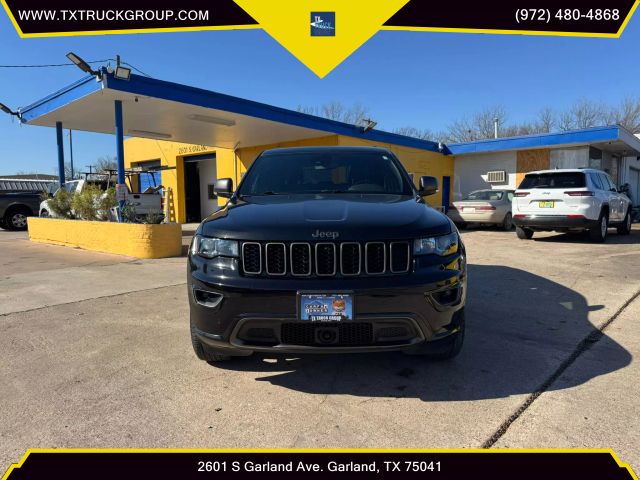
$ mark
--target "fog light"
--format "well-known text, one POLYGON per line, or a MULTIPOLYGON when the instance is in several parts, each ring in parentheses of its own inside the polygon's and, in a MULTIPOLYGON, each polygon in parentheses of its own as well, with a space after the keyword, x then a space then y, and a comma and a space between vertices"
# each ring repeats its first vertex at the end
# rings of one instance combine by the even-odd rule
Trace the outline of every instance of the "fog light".
POLYGON ((200 289, 194 288, 193 291, 195 302, 201 305, 208 308, 214 308, 218 306, 221 302, 223 298, 223 295, 218 293, 205 291, 200 289))
POLYGON ((455 303, 459 300, 460 289, 457 285, 456 287, 452 288, 442 291, 431 294, 435 301, 441 305, 451 305, 455 303))

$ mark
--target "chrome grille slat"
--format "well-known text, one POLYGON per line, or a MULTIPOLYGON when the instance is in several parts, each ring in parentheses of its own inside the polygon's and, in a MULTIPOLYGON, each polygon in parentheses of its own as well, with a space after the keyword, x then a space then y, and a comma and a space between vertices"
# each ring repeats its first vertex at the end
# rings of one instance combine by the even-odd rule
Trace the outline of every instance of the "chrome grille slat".
POLYGON ((336 247, 335 243, 325 242, 315 244, 315 253, 316 275, 321 276, 335 276, 337 272, 336 247), (333 268, 330 271, 329 268, 333 268))
POLYGON ((242 242, 241 248, 243 273, 248 275, 309 277, 313 276, 324 277, 340 276, 347 277, 369 276, 391 274, 404 274, 411 270, 411 242, 405 241, 343 242, 250 242, 242 242))
POLYGON ((361 274, 361 245, 357 242, 344 242, 340 244, 340 270, 342 275, 349 276, 356 276, 361 274), (357 247, 357 251, 351 247, 357 247), (353 268, 355 264, 357 264, 357 268, 353 268), (348 252, 351 248, 352 252, 348 252))
POLYGON ((295 276, 310 276, 312 273, 312 264, 311 243, 295 242, 290 244, 290 256, 291 274, 295 276))
POLYGON ((262 273, 262 247, 260 243, 256 242, 244 242, 242 245, 242 257, 243 269, 245 273, 253 275, 258 275, 262 273), (257 268, 250 268, 256 266, 255 252, 257 252, 257 268))
POLYGON ((287 255, 286 244, 271 242, 266 244, 265 249, 265 269, 267 274, 278 276, 286 275, 287 271, 287 255))
POLYGON ((408 272, 410 265, 410 246, 409 242, 391 242, 389 247, 390 257, 390 269, 391 273, 404 273, 408 272))
POLYGON ((386 270, 387 258, 386 244, 383 242, 367 242, 365 245, 365 272, 369 275, 377 275, 384 274, 386 270), (380 252, 382 252, 382 258, 380 258, 380 252))

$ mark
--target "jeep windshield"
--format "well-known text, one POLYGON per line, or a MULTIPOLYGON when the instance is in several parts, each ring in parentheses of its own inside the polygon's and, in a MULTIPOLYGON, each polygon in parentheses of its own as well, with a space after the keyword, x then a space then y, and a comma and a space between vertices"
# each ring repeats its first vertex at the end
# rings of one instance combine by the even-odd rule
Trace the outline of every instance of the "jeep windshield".
POLYGON ((395 160, 384 152, 361 152, 291 153, 283 152, 271 153, 258 157, 245 176, 239 188, 239 196, 321 194, 369 194, 414 195, 407 175, 402 171, 395 160))

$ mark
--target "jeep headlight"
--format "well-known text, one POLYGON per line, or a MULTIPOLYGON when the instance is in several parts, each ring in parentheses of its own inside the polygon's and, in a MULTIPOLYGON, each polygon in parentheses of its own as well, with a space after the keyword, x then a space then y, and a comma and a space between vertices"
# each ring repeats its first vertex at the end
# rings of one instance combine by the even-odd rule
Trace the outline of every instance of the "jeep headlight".
POLYGON ((219 256, 230 257, 238 257, 239 253, 238 241, 206 237, 199 235, 195 235, 192 243, 191 252, 194 255, 199 255, 208 258, 214 258, 219 256))
POLYGON ((416 239, 414 242, 414 255, 420 255, 435 254, 441 256, 446 256, 457 252, 459 241, 457 232, 453 232, 447 235, 446 235, 416 239))

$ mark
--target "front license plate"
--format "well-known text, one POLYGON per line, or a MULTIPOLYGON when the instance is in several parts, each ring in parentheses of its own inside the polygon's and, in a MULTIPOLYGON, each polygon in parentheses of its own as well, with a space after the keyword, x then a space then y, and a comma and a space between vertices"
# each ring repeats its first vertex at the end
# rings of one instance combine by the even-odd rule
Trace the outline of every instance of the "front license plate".
POLYGON ((552 201, 540 201, 539 204, 539 208, 554 208, 554 202, 552 201))
POLYGON ((337 322, 353 320, 353 297, 349 294, 320 294, 315 293, 311 294, 300 294, 300 309, 299 307, 300 320, 304 321, 319 322, 337 322))

